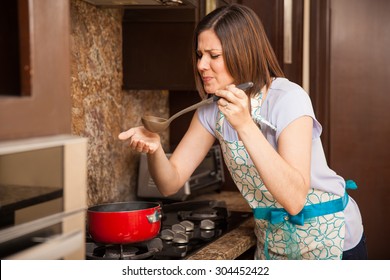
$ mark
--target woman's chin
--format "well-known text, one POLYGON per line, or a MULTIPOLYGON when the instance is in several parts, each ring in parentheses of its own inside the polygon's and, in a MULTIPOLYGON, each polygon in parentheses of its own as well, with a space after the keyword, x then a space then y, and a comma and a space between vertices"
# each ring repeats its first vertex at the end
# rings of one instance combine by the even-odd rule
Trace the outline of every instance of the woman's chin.
POLYGON ((213 86, 210 86, 204 85, 204 90, 207 94, 211 94, 215 93, 216 90, 215 89, 213 86))

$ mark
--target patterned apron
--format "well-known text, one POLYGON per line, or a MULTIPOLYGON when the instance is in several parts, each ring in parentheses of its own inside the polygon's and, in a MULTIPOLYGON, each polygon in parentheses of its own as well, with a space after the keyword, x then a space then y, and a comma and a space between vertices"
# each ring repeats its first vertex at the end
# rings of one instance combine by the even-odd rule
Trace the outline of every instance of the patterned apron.
MULTIPOLYGON (((253 164, 244 146, 242 141, 224 141, 222 128, 225 118, 223 113, 219 111, 216 123, 216 135, 220 143, 225 163, 237 187, 252 209, 254 214, 255 222, 255 233, 257 237, 257 245, 255 259, 341 259, 344 245, 345 227, 343 210, 348 202, 348 194, 341 197, 335 194, 313 189, 309 190, 304 208, 298 215, 290 216, 273 197, 264 184, 259 173, 253 164)), ((253 120, 259 120, 262 97, 261 93, 251 99, 252 111, 253 120)))

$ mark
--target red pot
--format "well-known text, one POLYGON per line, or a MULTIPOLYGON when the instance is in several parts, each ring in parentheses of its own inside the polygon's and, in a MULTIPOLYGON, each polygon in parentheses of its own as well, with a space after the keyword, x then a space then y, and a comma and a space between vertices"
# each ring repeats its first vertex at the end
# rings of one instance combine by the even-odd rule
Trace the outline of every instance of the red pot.
POLYGON ((119 244, 132 243, 144 241, 154 238, 159 233, 161 226, 161 209, 160 204, 151 202, 123 202, 119 203, 102 204, 90 207, 87 211, 89 233, 95 242, 111 244, 119 244))

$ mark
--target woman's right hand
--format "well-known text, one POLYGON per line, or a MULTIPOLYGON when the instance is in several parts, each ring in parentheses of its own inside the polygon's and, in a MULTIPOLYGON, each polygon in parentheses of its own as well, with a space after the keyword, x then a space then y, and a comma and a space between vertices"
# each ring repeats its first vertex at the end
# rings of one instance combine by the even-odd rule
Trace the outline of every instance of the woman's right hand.
POLYGON ((129 139, 130 141, 129 145, 132 150, 143 153, 147 153, 151 154, 155 153, 160 146, 161 146, 160 137, 157 133, 153 133, 149 131, 142 126, 138 126, 140 127, 135 127, 128 130, 119 134, 118 137, 121 140, 125 140, 129 139))

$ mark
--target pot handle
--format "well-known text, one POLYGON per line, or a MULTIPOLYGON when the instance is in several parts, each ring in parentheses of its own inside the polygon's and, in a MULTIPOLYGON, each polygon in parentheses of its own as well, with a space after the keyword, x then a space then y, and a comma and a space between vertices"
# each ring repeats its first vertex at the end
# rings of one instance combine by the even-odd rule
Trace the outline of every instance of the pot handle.
POLYGON ((150 223, 154 223, 160 221, 162 216, 160 212, 156 210, 155 211, 153 214, 149 215, 146 216, 149 222, 150 223))

